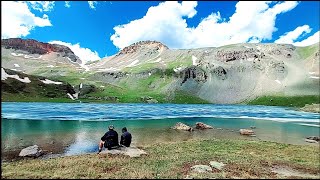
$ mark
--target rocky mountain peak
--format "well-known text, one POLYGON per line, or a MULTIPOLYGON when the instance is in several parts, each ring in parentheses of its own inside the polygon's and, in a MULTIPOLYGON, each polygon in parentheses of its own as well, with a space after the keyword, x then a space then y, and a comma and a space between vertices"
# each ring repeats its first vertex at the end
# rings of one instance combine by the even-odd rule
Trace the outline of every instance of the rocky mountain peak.
POLYGON ((7 49, 21 50, 26 51, 31 54, 39 54, 41 55, 46 54, 52 52, 56 52, 61 53, 63 57, 69 57, 71 61, 75 62, 80 60, 72 51, 69 47, 61 45, 56 44, 52 44, 40 42, 36 40, 32 39, 11 38, 10 38, 8 39, 2 39, 1 42, 1 46, 7 49))
POLYGON ((124 48, 116 55, 118 56, 124 54, 129 54, 137 52, 138 50, 145 49, 149 49, 159 51, 161 49, 169 49, 168 47, 160 42, 156 41, 152 41, 148 40, 149 41, 141 41, 131 44, 131 45, 124 48))

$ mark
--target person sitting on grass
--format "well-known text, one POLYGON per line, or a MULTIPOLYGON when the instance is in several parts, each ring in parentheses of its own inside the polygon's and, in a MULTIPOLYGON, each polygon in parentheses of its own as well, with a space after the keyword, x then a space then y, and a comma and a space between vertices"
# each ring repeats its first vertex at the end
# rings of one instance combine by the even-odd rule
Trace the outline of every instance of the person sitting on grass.
POLYGON ((109 150, 113 149, 111 148, 119 147, 118 138, 118 133, 114 130, 114 126, 112 125, 111 125, 107 128, 109 128, 109 131, 104 134, 101 138, 101 140, 99 144, 99 150, 98 155, 102 150, 103 146, 109 150))
POLYGON ((131 142, 132 138, 132 135, 128 132, 126 127, 124 127, 123 129, 122 127, 122 132, 123 134, 121 136, 120 144, 127 147, 130 147, 131 142))

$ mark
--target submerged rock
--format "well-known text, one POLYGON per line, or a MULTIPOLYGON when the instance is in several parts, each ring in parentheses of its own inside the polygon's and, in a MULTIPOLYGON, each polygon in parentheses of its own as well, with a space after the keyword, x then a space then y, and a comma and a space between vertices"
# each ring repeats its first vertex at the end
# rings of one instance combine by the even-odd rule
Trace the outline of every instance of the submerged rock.
POLYGON ((194 171, 201 173, 208 172, 212 172, 212 168, 210 166, 206 165, 196 165, 194 166, 193 167, 192 165, 191 170, 194 171))
POLYGON ((26 157, 38 157, 42 155, 43 155, 43 151, 36 145, 32 145, 34 146, 30 146, 21 150, 21 153, 20 151, 19 156, 26 157))
POLYGON ((177 124, 173 127, 171 128, 174 129, 182 130, 189 131, 193 131, 193 128, 187 125, 180 122, 176 123, 177 124))
POLYGON ((202 129, 200 130, 207 129, 213 129, 213 127, 208 125, 201 122, 197 122, 196 125, 196 129, 202 129))
POLYGON ((239 131, 241 135, 254 135, 255 134, 253 130, 245 129, 240 129, 239 131))

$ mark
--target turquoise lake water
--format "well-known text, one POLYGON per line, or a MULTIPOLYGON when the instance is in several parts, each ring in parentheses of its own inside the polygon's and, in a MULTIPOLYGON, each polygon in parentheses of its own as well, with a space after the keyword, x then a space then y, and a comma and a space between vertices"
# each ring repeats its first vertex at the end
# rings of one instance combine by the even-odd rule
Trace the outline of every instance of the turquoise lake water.
POLYGON ((127 127, 128 131, 133 135, 133 140, 132 145, 139 146, 162 142, 168 142, 183 141, 193 139, 211 139, 215 138, 238 139, 251 139, 272 141, 293 144, 300 144, 313 145, 304 141, 305 137, 310 136, 319 136, 320 129, 319 122, 320 114, 304 112, 282 107, 237 105, 215 105, 209 104, 205 105, 179 104, 106 104, 84 103, 24 103, 2 102, 1 116, 2 118, 1 131, 2 157, 17 156, 22 148, 36 144, 46 151, 66 155, 71 155, 94 152, 97 151, 99 142, 101 137, 107 130, 108 125, 113 124, 120 137, 122 127, 127 127), (191 132, 179 131, 171 129, 178 121, 194 127, 196 122, 202 122, 215 127, 211 130, 198 130, 191 132), (239 135, 239 129, 244 128, 250 129, 250 126, 255 126, 254 131, 258 137, 247 137, 239 135))

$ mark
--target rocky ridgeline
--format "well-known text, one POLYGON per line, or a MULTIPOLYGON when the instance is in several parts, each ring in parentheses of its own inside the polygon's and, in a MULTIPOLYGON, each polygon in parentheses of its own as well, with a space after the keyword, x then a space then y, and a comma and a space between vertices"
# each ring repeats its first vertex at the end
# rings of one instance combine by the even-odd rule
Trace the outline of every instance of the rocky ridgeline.
POLYGON ((223 62, 227 62, 237 60, 244 60, 251 59, 255 60, 265 58, 266 54, 271 55, 283 56, 287 58, 291 58, 292 54, 295 49, 295 47, 291 45, 276 45, 278 46, 270 45, 262 45, 262 46, 258 48, 263 48, 262 50, 257 48, 250 48, 243 50, 237 50, 233 51, 227 50, 218 50, 214 55, 216 59, 223 62), (277 47, 280 46, 282 47, 277 47))
POLYGON ((75 62, 80 59, 72 52, 70 48, 62 45, 45 43, 41 42, 31 39, 12 38, 8 39, 2 39, 1 42, 1 46, 7 49, 11 48, 17 50, 23 50, 28 52, 31 54, 39 54, 41 55, 46 54, 52 52, 57 52, 62 54, 62 57, 68 57, 72 60, 71 61, 75 62))
POLYGON ((215 57, 218 60, 227 62, 237 60, 246 60, 250 58, 256 59, 257 58, 261 58, 265 56, 266 55, 262 52, 259 52, 253 48, 251 48, 247 50, 235 51, 228 51, 220 50, 216 52, 215 57))
POLYGON ((156 41, 141 41, 134 43, 129 46, 126 47, 121 50, 116 56, 127 54, 129 54, 137 52, 137 50, 144 46, 155 46, 155 49, 153 50, 157 51, 161 49, 161 48, 168 49, 169 49, 168 47, 160 42, 156 41))

